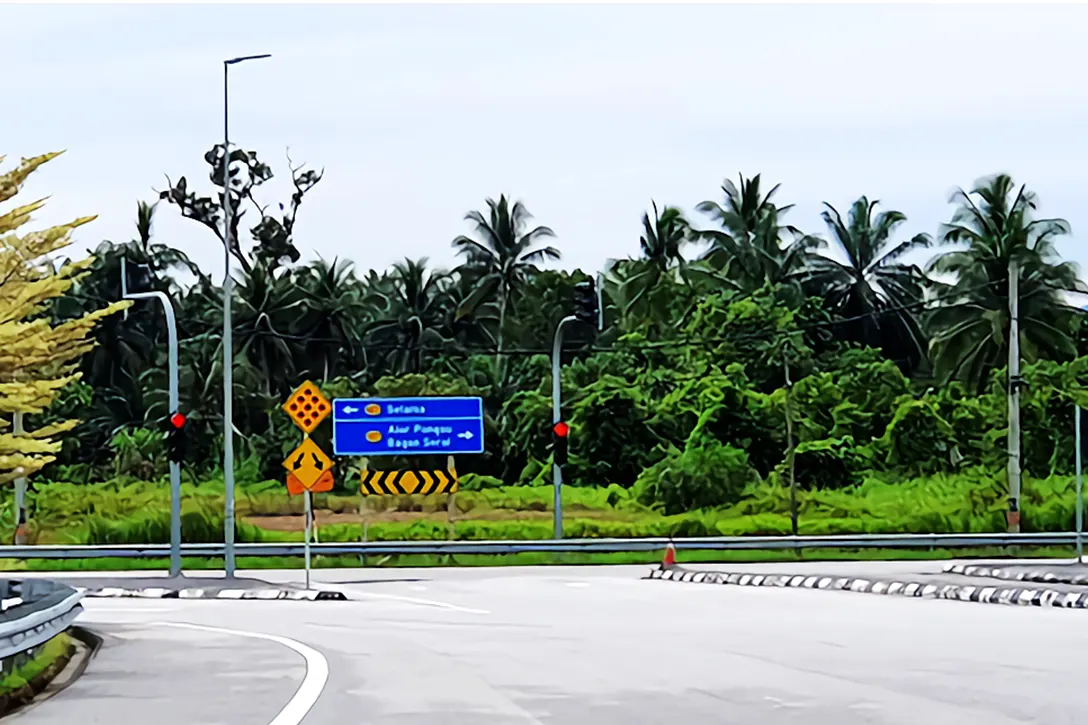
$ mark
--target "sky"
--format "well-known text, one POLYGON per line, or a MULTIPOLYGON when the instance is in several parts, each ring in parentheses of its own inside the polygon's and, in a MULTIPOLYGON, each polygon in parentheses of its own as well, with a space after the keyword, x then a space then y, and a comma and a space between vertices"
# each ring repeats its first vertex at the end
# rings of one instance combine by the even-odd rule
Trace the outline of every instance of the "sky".
MULTIPOLYGON (((276 203, 290 194, 285 154, 326 172, 300 209, 295 241, 306 258, 351 258, 360 269, 383 268, 404 257, 428 257, 437 267, 457 264, 450 240, 471 230, 463 215, 502 193, 524 202, 538 223, 554 228, 564 268, 600 269, 607 259, 638 255, 641 217, 653 201, 682 207, 699 226, 711 223, 693 209, 703 199, 720 200, 722 179, 761 173, 765 182, 782 184, 775 201, 796 204, 785 219, 805 230, 827 235, 819 213, 825 200, 843 211, 861 194, 908 215, 899 236, 934 232, 951 217, 950 193, 995 172, 1006 172, 1039 194, 1041 215, 1067 218, 1074 234, 1058 245, 1064 255, 1088 269, 1088 210, 1088 88, 1081 78, 1088 65, 1088 7, 1017 5, 431 5, 2 5, 0 11, 7 60, 0 152, 12 160, 62 148, 66 154, 38 170, 19 199, 51 198, 30 229, 92 213, 100 217, 77 231, 73 257, 107 239, 119 242, 134 238, 137 200, 153 201, 169 177, 185 176, 206 194, 213 191, 202 154, 222 139, 222 59, 267 52, 274 57, 233 67, 230 106, 232 142, 257 151, 279 174, 261 200, 276 203)), ((211 232, 162 203, 156 216, 155 239, 183 250, 218 278, 222 273, 222 247, 211 232)))

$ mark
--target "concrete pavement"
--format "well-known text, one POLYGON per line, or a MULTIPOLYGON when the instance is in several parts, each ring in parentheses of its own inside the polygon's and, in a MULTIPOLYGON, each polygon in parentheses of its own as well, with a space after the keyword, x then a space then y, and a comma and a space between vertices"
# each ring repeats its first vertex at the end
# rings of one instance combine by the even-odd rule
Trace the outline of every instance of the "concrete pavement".
POLYGON ((1088 635, 1082 612, 981 606, 957 603, 860 596, 847 593, 665 585, 640 579, 644 567, 318 571, 315 580, 345 590, 353 602, 269 602, 88 600, 83 624, 115 639, 74 687, 22 716, 26 725, 106 722, 107 711, 111 725, 269 724, 296 693, 309 668, 300 654, 280 644, 195 630, 170 629, 160 622, 181 622, 282 636, 314 648, 329 665, 328 679, 304 724, 599 725, 747 723, 825 725, 936 723, 942 725, 1041 722, 1056 725, 1078 721, 1088 635))

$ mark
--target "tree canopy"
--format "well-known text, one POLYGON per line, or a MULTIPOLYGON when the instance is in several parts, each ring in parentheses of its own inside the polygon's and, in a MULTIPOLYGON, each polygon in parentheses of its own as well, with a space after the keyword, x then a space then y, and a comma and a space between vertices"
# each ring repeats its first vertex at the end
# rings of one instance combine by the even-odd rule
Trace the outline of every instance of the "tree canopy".
MULTIPOLYGON (((1028 473, 1068 470, 1072 460, 1066 421, 1086 373, 1083 313, 1067 301, 1067 291, 1083 289, 1073 265, 1060 259, 1052 242, 1069 228, 1061 219, 1033 219, 1038 199, 1004 175, 954 195, 948 224, 934 234, 912 228, 904 214, 861 195, 845 214, 825 204, 826 238, 783 222, 790 205, 778 206, 781 187, 743 176, 723 182, 721 199, 696 205, 702 220, 686 218, 679 205, 652 202, 642 220, 629 220, 640 254, 604 269, 604 330, 579 322, 565 336, 562 379, 565 418, 571 425, 571 458, 564 477, 574 485, 617 484, 670 511, 739 499, 751 481, 781 478, 786 460, 786 370, 795 433, 797 478, 804 487, 840 487, 858 483, 871 471, 908 475, 1002 463, 1009 260, 1019 259, 1025 387, 1024 424, 1028 473), (915 255, 933 246, 937 256, 923 269, 915 255)), ((295 191, 276 216, 252 201, 253 189, 273 173, 253 152, 233 152, 232 205, 254 207, 261 219, 232 248, 241 268, 233 294, 235 334, 235 426, 243 439, 238 453, 269 478, 279 478, 279 461, 298 438, 278 409, 286 393, 311 378, 333 396, 447 394, 480 395, 486 403, 486 453, 458 461, 458 469, 513 484, 550 481, 550 346, 557 322, 573 312, 573 290, 598 270, 559 270, 564 230, 534 223, 524 202, 504 194, 465 214, 470 234, 457 235, 457 219, 451 220, 453 268, 408 258, 385 270, 361 270, 344 258, 304 260, 291 231, 304 194, 320 193, 320 174, 291 168, 295 191)), ((147 263, 152 286, 173 296, 181 329, 182 405, 190 420, 191 468, 213 470, 221 440, 221 288, 202 272, 192 284, 181 284, 177 273, 191 265, 183 253, 153 239, 152 214, 174 209, 222 236, 219 200, 196 195, 182 176, 161 195, 169 206, 139 206, 135 240, 103 243, 72 281, 62 315, 81 320, 120 295, 118 262, 123 254, 147 263)), ((53 475, 83 480, 113 467, 120 451, 156 443, 131 434, 133 427, 155 430, 165 416, 163 320, 152 310, 139 306, 93 331, 101 351, 77 348, 84 379, 61 388, 51 416, 79 416, 75 445, 61 450, 53 475)), ((222 152, 214 149, 206 157, 213 182, 221 176, 222 152)), ((369 464, 397 467, 420 461, 406 457, 369 464)), ((56 305, 52 325, 64 324, 56 305)))

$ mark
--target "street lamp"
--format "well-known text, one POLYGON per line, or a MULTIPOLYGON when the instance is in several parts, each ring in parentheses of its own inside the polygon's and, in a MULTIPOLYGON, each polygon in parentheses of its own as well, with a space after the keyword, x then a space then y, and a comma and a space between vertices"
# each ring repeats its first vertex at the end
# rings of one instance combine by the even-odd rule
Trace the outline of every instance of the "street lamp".
POLYGON ((223 61, 224 77, 224 157, 222 203, 224 219, 223 346, 224 417, 223 421, 224 439, 223 447, 224 465, 225 500, 224 538, 225 548, 225 575, 232 579, 235 571, 235 512, 232 387, 233 383, 233 351, 231 306, 233 290, 233 281, 231 273, 231 210, 229 190, 230 180, 229 167, 230 163, 229 140, 229 67, 245 61, 269 58, 271 54, 260 54, 233 58, 223 61))

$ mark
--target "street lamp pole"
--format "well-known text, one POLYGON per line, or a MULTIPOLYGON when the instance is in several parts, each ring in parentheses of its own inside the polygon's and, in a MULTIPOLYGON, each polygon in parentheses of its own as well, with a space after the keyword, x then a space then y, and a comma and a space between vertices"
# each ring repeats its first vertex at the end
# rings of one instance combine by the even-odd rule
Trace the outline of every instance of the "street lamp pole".
POLYGON ((224 388, 223 423, 223 458, 225 493, 224 540, 225 548, 225 573, 228 578, 233 578, 235 570, 235 511, 232 390, 233 382, 233 351, 231 306, 233 291, 233 281, 231 271, 231 218, 232 210, 229 191, 230 180, 229 121, 229 67, 245 61, 269 58, 270 53, 232 58, 223 62, 224 75, 223 79, 224 107, 223 111, 224 137, 223 181, 222 202, 224 221, 223 241, 224 245, 223 320, 223 384, 224 388))

